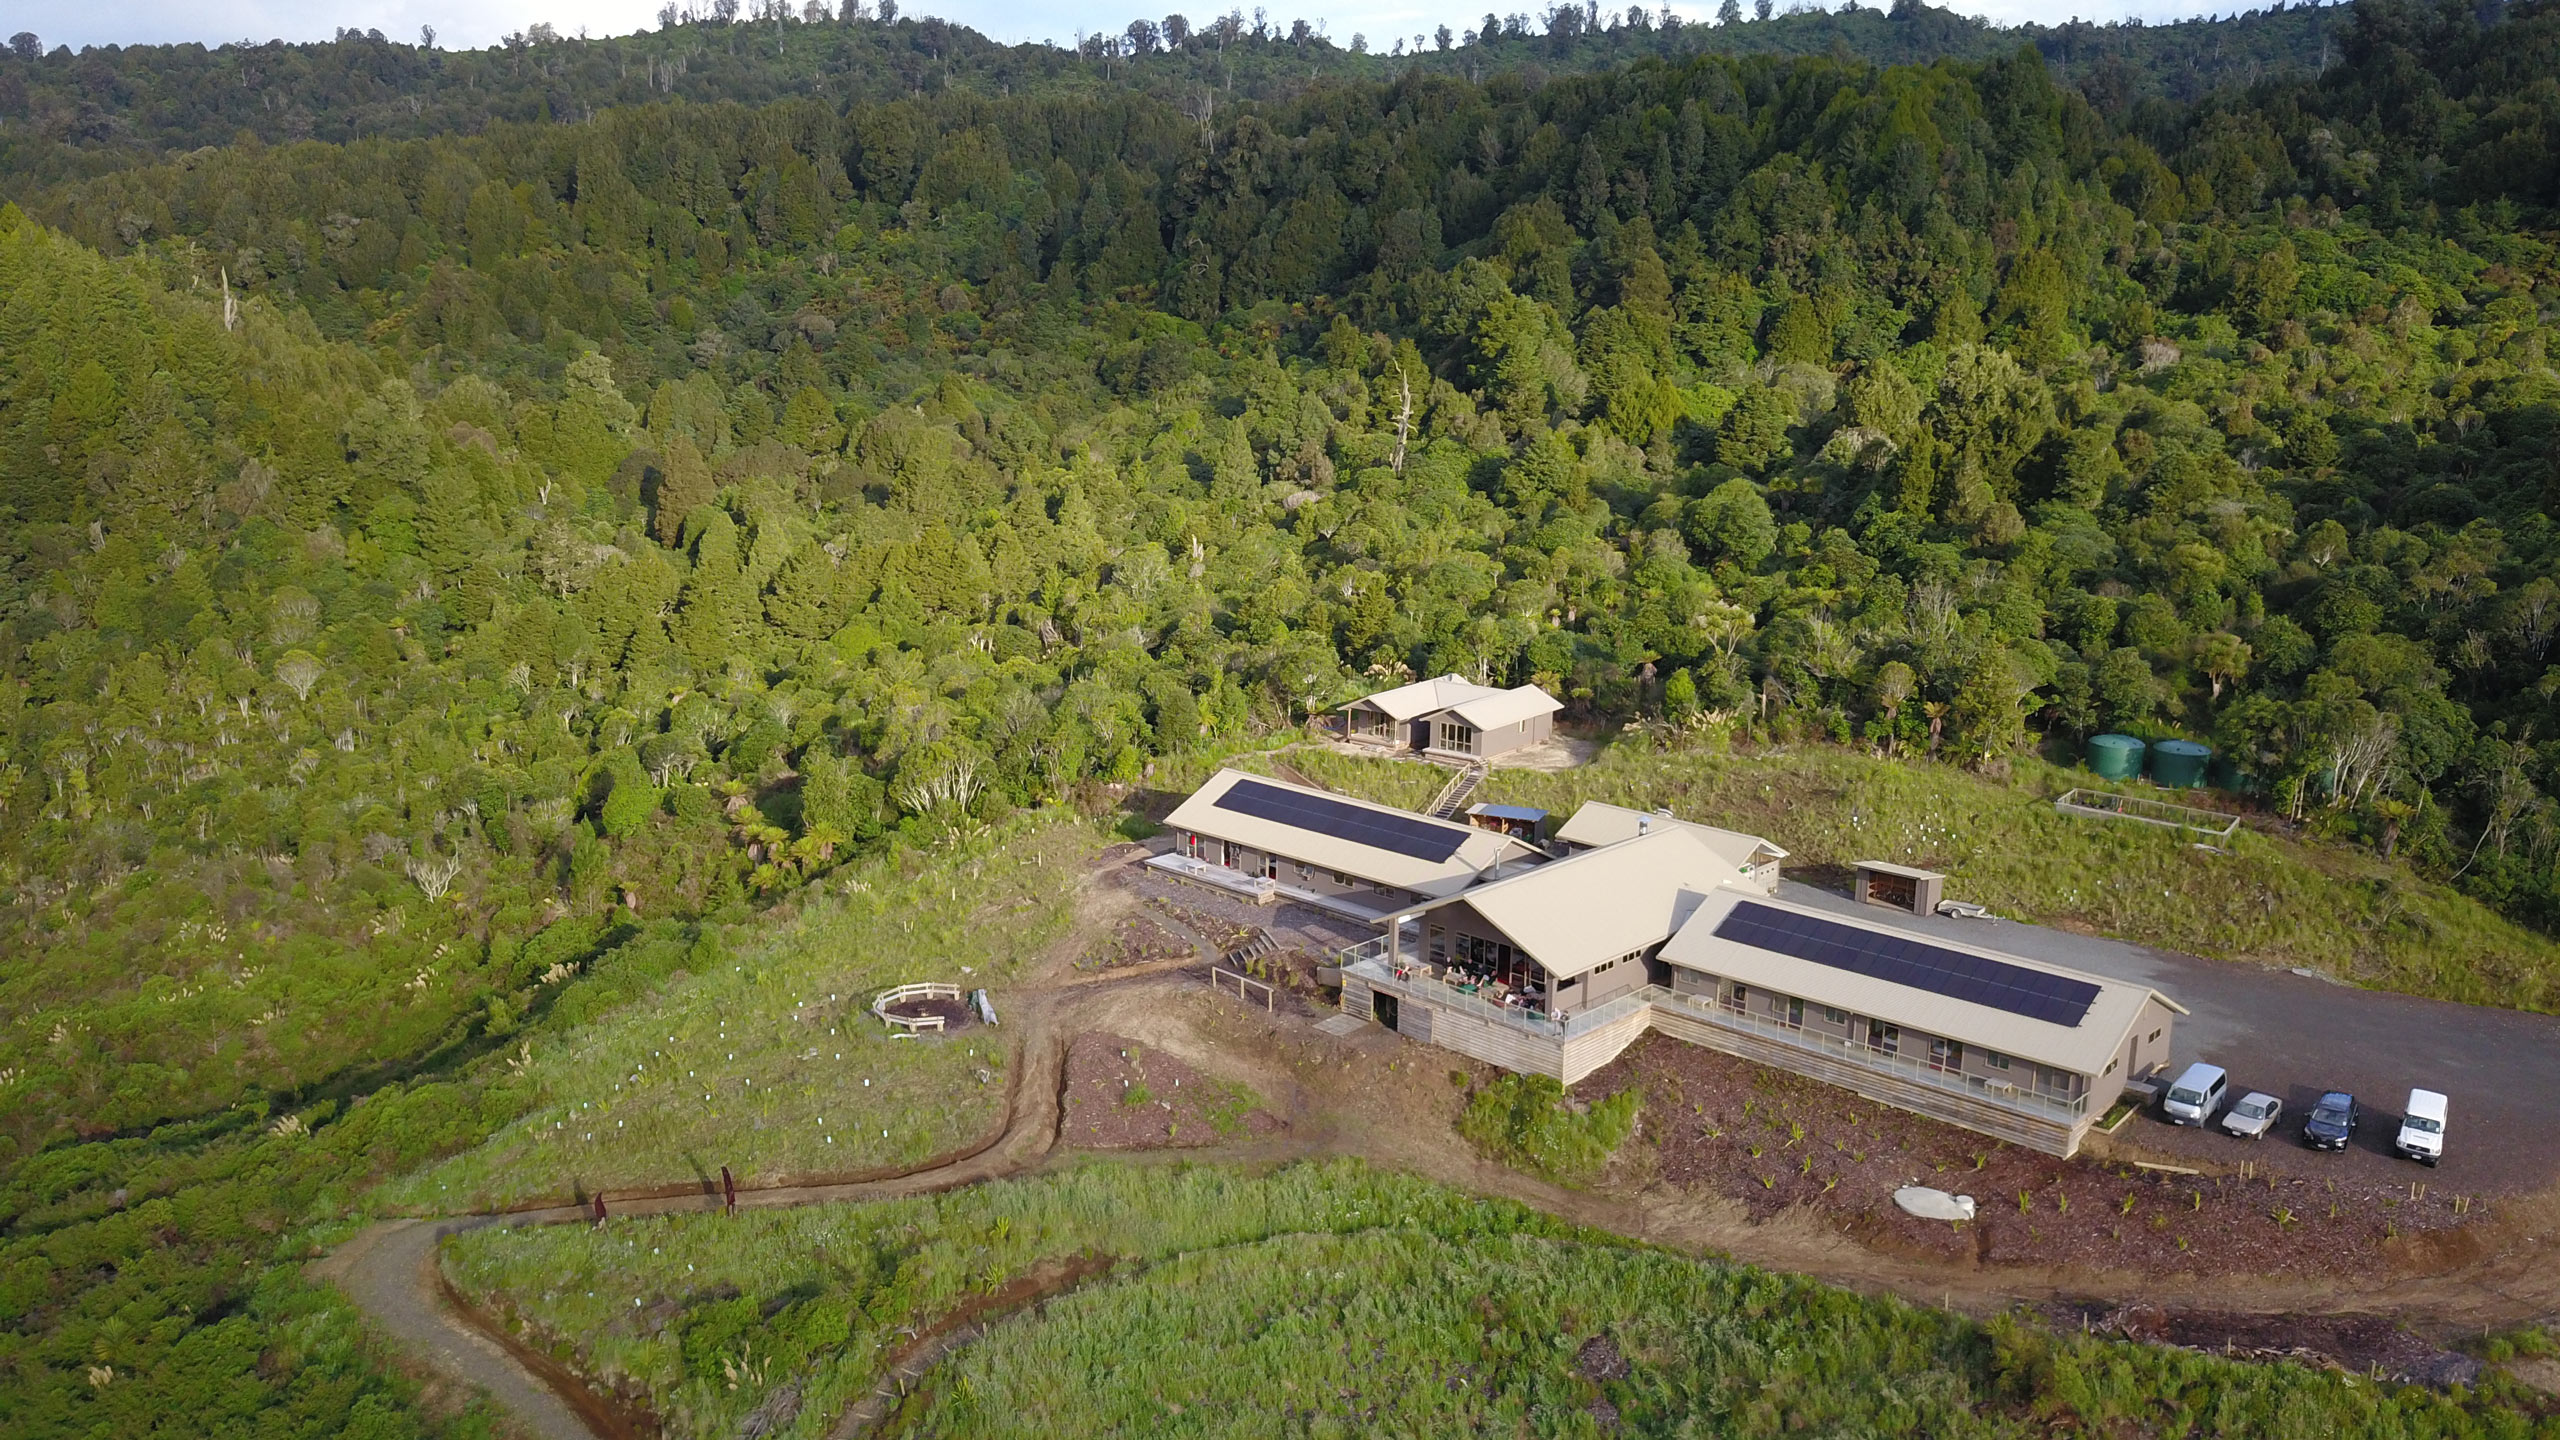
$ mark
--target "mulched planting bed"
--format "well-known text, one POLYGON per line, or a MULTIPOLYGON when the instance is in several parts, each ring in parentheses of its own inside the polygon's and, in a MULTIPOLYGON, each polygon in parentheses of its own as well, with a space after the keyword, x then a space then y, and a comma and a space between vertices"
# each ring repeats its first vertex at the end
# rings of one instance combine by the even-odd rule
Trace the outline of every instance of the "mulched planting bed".
POLYGON ((1213 1078, 1161 1051, 1150 1051, 1123 1036, 1089 1033, 1075 1039, 1067 1056, 1061 1141, 1071 1146, 1089 1149, 1139 1149, 1195 1146, 1281 1130, 1282 1122, 1258 1108, 1258 1099, 1249 1089, 1213 1078))
POLYGON ((1095 972, 1194 957, 1194 948, 1148 916, 1133 913, 1118 920, 1108 934, 1097 938, 1075 962, 1077 971, 1095 972))
POLYGON ((2297 1361, 2314 1366, 2376 1376, 2397 1383, 2445 1386, 2476 1383, 2483 1366, 2476 1359, 2445 1349, 2378 1315, 2249 1314, 2202 1311, 2169 1311, 2156 1306, 2087 1302, 2045 1306, 2044 1318, 2058 1329, 2076 1328, 2236 1358, 2297 1361))
POLYGON ((1662 1180, 1739 1199, 1757 1219, 1804 1206, 1881 1249, 1946 1260, 2202 1274, 2369 1274, 2390 1268, 2392 1239, 2454 1227, 2490 1212, 2484 1203, 2458 1214, 2456 1197, 2323 1176, 2317 1158, 2272 1150, 2243 1157, 2255 1167, 2251 1177, 2165 1174, 2085 1157, 2066 1162, 1863 1099, 1850 1092, 1661 1036, 1647 1036, 1575 1090, 1596 1099, 1633 1084, 1645 1091, 1639 1131, 1662 1180), (1913 1183, 1976 1197, 1977 1219, 1961 1225, 1909 1216, 1892 1203, 1893 1190, 1913 1183))
POLYGON ((1146 903, 1157 908, 1211 942, 1220 951, 1229 950, 1251 938, 1258 927, 1205 907, 1175 899, 1154 890, 1142 891, 1146 903))

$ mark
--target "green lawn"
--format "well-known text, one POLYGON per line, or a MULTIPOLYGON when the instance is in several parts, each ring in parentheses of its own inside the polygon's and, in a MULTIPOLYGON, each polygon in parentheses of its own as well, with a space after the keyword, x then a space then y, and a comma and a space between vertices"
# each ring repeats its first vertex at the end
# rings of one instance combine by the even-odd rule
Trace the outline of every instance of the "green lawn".
MULTIPOLYGON (((1476 798, 1545 808, 1562 818, 1584 800, 1599 799, 1765 835, 1792 852, 1791 868, 1882 858, 1948 872, 1948 893, 2023 920, 2076 927, 2162 948, 2272 965, 2309 966, 2362 984, 2458 1001, 2546 1011, 2560 1008, 2560 943, 2508 921, 2478 902, 2367 853, 2240 831, 2224 855, 2197 849, 2191 836, 2138 822, 2083 819, 2057 813, 2050 800, 2092 776, 2025 760, 2005 782, 1929 761, 1888 760, 1829 746, 1748 755, 1685 751, 1665 753, 1616 743, 1590 765, 1556 774, 1497 768, 1476 798)), ((1421 765, 1357 758, 1308 747, 1282 758, 1337 789, 1407 806, 1426 802, 1444 774, 1421 765)))
POLYGON ((1952 1315, 1582 1232, 1528 1209, 1339 1160, 1254 1176, 1226 1169, 1090 1164, 1058 1174, 897 1202, 470 1233, 450 1243, 444 1264, 458 1287, 591 1378, 645 1397, 672 1437, 732 1436, 760 1417, 769 1436, 818 1436, 876 1383, 894 1346, 1024 1278, 1075 1260, 1110 1273, 1000 1324, 929 1374, 886 1433, 946 1436, 1599 1434, 1601 1406, 1615 1407, 1624 1435, 2042 1435, 2060 1433, 2259 1436, 2560 1434, 2560 1425, 2496 1407, 2516 1397, 2501 1381, 2477 1398, 2399 1391, 2290 1365, 2256 1366, 1952 1315), (1584 1347, 1602 1335, 1624 1355, 1623 1371, 1584 1347))
POLYGON ((383 1203, 445 1212, 602 1187, 680 1183, 729 1168, 743 1181, 914 1164, 986 1136, 1001 1119, 1006 1073, 1003 1033, 970 1028, 948 1037, 891 1040, 867 1009, 879 989, 925 979, 998 989, 1009 979, 1070 925, 1073 889, 1101 837, 1088 825, 1029 816, 1008 826, 917 855, 855 866, 762 939, 741 945, 712 972, 681 978, 652 1003, 629 1006, 549 1046, 536 1040, 511 1084, 524 1112, 485 1144, 383 1189, 383 1203))

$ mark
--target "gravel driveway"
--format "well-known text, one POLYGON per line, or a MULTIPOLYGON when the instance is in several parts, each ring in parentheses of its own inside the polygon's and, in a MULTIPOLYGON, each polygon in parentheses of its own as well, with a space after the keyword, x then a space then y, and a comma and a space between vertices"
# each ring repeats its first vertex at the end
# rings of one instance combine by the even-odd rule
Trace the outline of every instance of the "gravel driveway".
POLYGON ((1909 916, 1796 882, 1782 882, 1781 897, 2156 988, 2192 1012, 2175 1027, 2175 1064, 2204 1059, 2230 1071, 2232 1099, 2256 1089, 2281 1097, 2287 1112, 2279 1132, 2259 1144, 2166 1124, 2154 1109, 2132 1120, 2117 1137, 2149 1149, 2221 1163, 2258 1157, 2296 1174, 2334 1165, 2359 1178, 2405 1177, 2458 1193, 2483 1194, 2532 1192, 2560 1183, 2560 1017, 2461 1005, 2371 990, 2282 970, 2210 960, 2028 924, 1909 916), (2443 1091, 2450 1099, 2446 1158, 2433 1173, 2390 1152, 2406 1095, 2412 1086, 2443 1091), (2299 1148, 2299 1119, 2326 1089, 2349 1089, 2364 1106, 2365 1120, 2348 1153, 2323 1156, 2299 1148))

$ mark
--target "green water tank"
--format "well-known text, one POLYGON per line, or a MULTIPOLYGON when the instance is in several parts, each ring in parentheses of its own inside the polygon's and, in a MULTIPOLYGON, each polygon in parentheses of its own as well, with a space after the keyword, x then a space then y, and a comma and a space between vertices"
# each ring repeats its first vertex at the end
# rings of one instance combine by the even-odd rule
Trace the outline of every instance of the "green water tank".
POLYGON ((2214 788, 2237 794, 2252 795, 2261 792, 2263 787, 2258 777, 2243 770, 2237 760, 2229 755, 2215 755, 2208 770, 2208 783, 2214 788))
POLYGON ((2141 739, 2121 734, 2110 733, 2094 736, 2087 742, 2086 763, 2100 778, 2108 780, 2126 780, 2141 774, 2146 746, 2141 739))
POLYGON ((2193 741, 2169 739, 2150 746, 2150 775, 2154 783, 2167 788, 2191 788, 2202 784, 2212 753, 2210 747, 2193 741))

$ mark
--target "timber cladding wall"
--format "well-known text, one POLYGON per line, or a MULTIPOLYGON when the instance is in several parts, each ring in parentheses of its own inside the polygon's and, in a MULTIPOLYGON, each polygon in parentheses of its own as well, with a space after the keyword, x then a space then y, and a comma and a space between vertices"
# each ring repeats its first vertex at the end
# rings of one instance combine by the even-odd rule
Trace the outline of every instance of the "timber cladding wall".
MULTIPOLYGON (((2067 1157, 2075 1153, 2088 1126, 2088 1117, 2047 1119, 1964 1094, 1903 1080, 1838 1057, 1716 1024, 1667 1005, 1641 1005, 1603 1026, 1560 1040, 1407 997, 1397 998, 1397 1029, 1406 1036, 1518 1073, 1544 1075, 1570 1085, 1603 1068, 1650 1028, 1677 1039, 1845 1088, 1872 1100, 1921 1114, 2044 1153, 2067 1157)), ((1345 976, 1342 1010, 1364 1019, 1375 1019, 1376 988, 1363 979, 1345 976)))
POLYGON ((1781 1041, 1731 1029, 1664 1007, 1649 1007, 1651 1026, 1671 1037, 1845 1088, 1878 1102, 1906 1109, 2041 1152, 2068 1158, 2076 1151, 2086 1127, 2085 1120, 2042 1119, 1987 1101, 1925 1085, 1904 1082, 1891 1075, 1781 1041))

